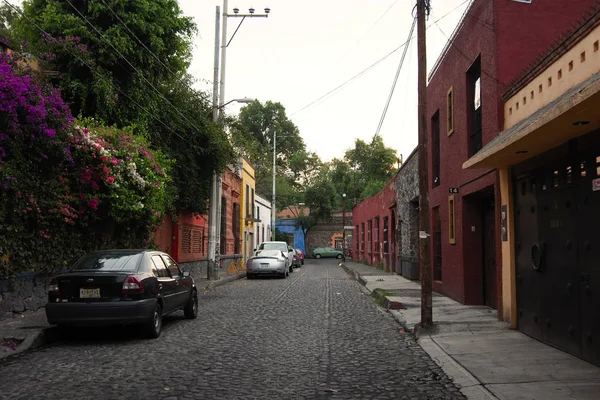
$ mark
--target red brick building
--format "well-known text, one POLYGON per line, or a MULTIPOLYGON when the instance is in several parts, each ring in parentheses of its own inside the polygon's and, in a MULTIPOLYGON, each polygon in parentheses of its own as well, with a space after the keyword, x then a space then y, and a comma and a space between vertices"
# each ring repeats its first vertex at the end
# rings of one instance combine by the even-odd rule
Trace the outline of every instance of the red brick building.
MULTIPOLYGON (((155 241, 159 248, 172 256, 175 260, 183 265, 188 270, 192 270, 194 277, 206 277, 206 265, 208 246, 208 215, 194 215, 190 212, 180 211, 177 223, 173 222, 169 216, 165 218, 162 226, 154 233, 155 241)), ((240 253, 240 193, 241 177, 231 168, 227 168, 223 175, 222 186, 221 246, 220 250, 222 267, 227 260, 240 253)))
POLYGON ((495 169, 462 170, 462 164, 497 136, 503 128, 504 117, 502 96, 511 82, 570 26, 597 0, 560 1, 552 0, 535 0, 529 3, 512 0, 473 0, 431 72, 427 89, 427 109, 429 120, 429 160, 431 223, 431 255, 435 290, 466 304, 482 304, 501 309, 501 266, 500 213, 498 175, 495 169))
POLYGON ((352 221, 354 226, 353 239, 353 257, 357 260, 363 261, 374 266, 381 266, 387 271, 396 271, 397 260, 396 231, 397 212, 396 207, 397 201, 396 178, 394 176, 378 194, 359 203, 352 209, 352 221))

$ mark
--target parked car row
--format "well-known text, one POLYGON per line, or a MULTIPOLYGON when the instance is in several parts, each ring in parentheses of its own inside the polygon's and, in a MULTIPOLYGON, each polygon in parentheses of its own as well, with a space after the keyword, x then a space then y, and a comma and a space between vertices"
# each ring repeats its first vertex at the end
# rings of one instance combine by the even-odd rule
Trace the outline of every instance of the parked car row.
POLYGON ((246 261, 246 269, 247 279, 252 279, 258 276, 278 276, 286 279, 294 270, 294 268, 300 268, 304 262, 304 254, 290 246, 286 242, 280 241, 268 241, 260 244, 254 251, 254 255, 246 261))

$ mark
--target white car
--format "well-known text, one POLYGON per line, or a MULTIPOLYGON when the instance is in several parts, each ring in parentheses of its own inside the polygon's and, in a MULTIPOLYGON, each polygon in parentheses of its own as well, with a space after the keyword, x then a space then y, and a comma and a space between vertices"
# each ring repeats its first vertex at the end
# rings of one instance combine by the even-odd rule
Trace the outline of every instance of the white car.
POLYGON ((255 256, 257 251, 266 250, 278 250, 287 255, 287 261, 286 263, 290 272, 293 272, 293 259, 294 253, 293 248, 289 247, 288 243, 281 241, 269 241, 261 243, 257 249, 253 249, 255 250, 255 256))

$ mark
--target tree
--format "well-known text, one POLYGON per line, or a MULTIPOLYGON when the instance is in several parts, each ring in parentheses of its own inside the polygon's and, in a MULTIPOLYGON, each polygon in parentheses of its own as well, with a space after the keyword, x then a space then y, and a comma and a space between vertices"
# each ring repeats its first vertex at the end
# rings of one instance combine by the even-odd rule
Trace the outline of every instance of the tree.
POLYGON ((95 1, 71 0, 72 5, 60 0, 25 0, 23 7, 24 16, 10 25, 13 36, 29 43, 28 51, 37 55, 45 64, 45 69, 55 71, 50 76, 52 83, 61 88, 62 95, 75 114, 85 117, 94 117, 109 125, 132 128, 133 132, 151 139, 153 145, 175 160, 174 181, 177 187, 176 206, 198 213, 205 212, 209 194, 210 181, 213 170, 222 170, 233 158, 233 151, 221 127, 211 121, 211 107, 206 94, 191 89, 193 81, 186 71, 191 60, 192 40, 196 27, 191 18, 183 15, 176 0, 99 0, 95 1), (41 34, 36 25, 48 33, 41 34))
POLYGON ((306 151, 306 147, 297 127, 287 118, 283 104, 268 101, 264 104, 255 101, 242 109, 237 120, 231 122, 230 135, 235 147, 239 148, 242 154, 250 160, 255 166, 256 183, 257 192, 269 198, 272 192, 273 152, 273 135, 276 134, 276 176, 277 206, 280 210, 289 205, 297 204, 302 198, 303 188, 314 180, 321 163, 317 155, 306 151))
POLYGON ((329 220, 333 211, 337 208, 338 202, 338 195, 333 184, 329 180, 317 182, 317 183, 306 190, 305 199, 306 206, 308 206, 310 210, 310 215, 317 221, 322 221, 329 220))
MULTIPOLYGON (((134 125, 139 129, 148 128, 153 114, 170 106, 161 98, 172 89, 185 75, 191 59, 191 44, 196 28, 191 18, 183 16, 176 0, 101 0, 95 1, 71 0, 73 7, 67 2, 59 0, 24 0, 23 9, 25 17, 15 21, 17 33, 21 39, 30 43, 29 52, 36 52, 49 62, 57 73, 51 82, 61 88, 63 97, 75 115, 96 116, 111 125, 126 126, 134 125), (138 43, 136 37, 154 54, 147 51, 138 43), (43 29, 48 35, 42 33, 30 20, 43 29), (147 111, 142 110, 137 104, 142 105, 147 111)), ((178 114, 173 109, 173 116, 178 114)))

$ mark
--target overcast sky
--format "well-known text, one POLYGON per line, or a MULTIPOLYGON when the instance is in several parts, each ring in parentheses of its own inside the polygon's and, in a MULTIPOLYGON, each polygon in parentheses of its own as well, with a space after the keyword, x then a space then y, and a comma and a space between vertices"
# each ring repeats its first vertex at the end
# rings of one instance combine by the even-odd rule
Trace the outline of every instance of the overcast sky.
MULTIPOLYGON (((400 49, 373 68, 344 87, 308 108, 303 108, 359 73, 403 44, 408 37, 412 21, 413 0, 305 0, 300 2, 287 0, 229 0, 229 13, 236 7, 244 14, 253 6, 257 13, 264 13, 263 8, 268 7, 272 10, 268 18, 246 19, 227 50, 225 102, 235 98, 252 97, 264 102, 269 100, 281 103, 286 109, 288 116, 298 127, 308 149, 316 152, 325 161, 343 157, 345 150, 351 148, 357 138, 370 142, 377 129, 402 53, 400 49)), ((381 133, 385 144, 406 158, 417 144, 417 48, 416 39, 411 42, 381 133)), ((179 0, 185 14, 193 17, 200 31, 194 42, 194 56, 190 71, 200 82, 198 87, 211 91, 214 59, 215 10, 217 5, 223 7, 222 1, 179 0)), ((444 33, 450 36, 470 1, 463 0, 432 0, 432 11, 428 25, 441 18, 438 23, 444 33)), ((447 41, 446 37, 434 23, 427 31, 428 69, 432 67, 447 41)), ((228 38, 232 35, 239 22, 240 18, 228 18, 228 38)), ((227 113, 237 114, 241 106, 227 106, 227 113)))

